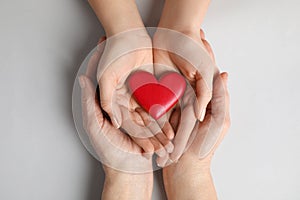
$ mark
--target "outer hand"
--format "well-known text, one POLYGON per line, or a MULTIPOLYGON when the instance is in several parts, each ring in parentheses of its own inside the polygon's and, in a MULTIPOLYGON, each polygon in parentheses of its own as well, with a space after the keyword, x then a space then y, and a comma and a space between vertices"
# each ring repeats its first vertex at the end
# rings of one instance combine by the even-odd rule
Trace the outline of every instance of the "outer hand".
MULTIPOLYGON (((207 113, 203 122, 198 122, 194 127, 188 150, 184 153, 177 163, 172 164, 163 169, 163 175, 166 192, 169 199, 189 199, 210 200, 217 199, 216 193, 210 171, 211 160, 214 153, 226 134, 230 125, 229 106, 229 96, 227 86, 227 73, 223 73, 217 77, 214 83, 213 98, 208 106, 207 113)), ((172 124, 176 130, 178 126, 180 115, 180 110, 176 109, 171 118, 172 124)))
MULTIPOLYGON (((182 110, 182 120, 179 125, 176 135, 173 141, 175 147, 173 152, 170 156, 170 160, 177 161, 180 157, 186 147, 189 138, 197 119, 203 120, 205 116, 206 108, 212 96, 212 90, 214 77, 219 73, 217 68, 214 63, 214 57, 208 42, 205 40, 203 31, 193 34, 189 33, 189 35, 167 29, 158 29, 155 34, 153 43, 154 47, 154 60, 155 64, 161 64, 170 66, 179 71, 185 76, 194 90, 187 88, 186 92, 182 99, 183 103, 182 110)), ((157 67, 155 67, 155 73, 161 73, 156 71, 157 67)))
POLYGON ((99 94, 96 94, 96 76, 95 76, 97 64, 103 49, 99 48, 97 50, 91 58, 86 71, 86 74, 79 77, 80 85, 82 89, 82 106, 83 124, 92 145, 102 163, 109 168, 111 168, 125 172, 132 172, 132 173, 152 171, 152 164, 151 159, 147 159, 142 156, 143 150, 127 135, 122 132, 118 129, 114 128, 110 121, 105 117, 99 103, 99 94))

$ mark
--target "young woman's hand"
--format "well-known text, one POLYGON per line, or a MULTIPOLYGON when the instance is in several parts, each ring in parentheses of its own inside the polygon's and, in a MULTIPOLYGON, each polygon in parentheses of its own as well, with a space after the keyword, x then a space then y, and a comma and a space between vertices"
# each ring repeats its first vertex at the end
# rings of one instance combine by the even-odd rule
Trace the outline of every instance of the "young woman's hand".
POLYGON ((102 108, 109 116, 115 128, 120 128, 131 136, 131 137, 143 150, 149 156, 155 152, 159 156, 163 156, 172 151, 174 147, 170 139, 174 138, 174 133, 168 121, 156 121, 138 105, 130 93, 126 84, 126 80, 129 75, 136 70, 144 70, 153 73, 152 41, 147 32, 140 16, 134 0, 88 0, 91 6, 98 17, 106 32, 107 38, 102 46, 105 46, 104 50, 99 62, 97 72, 97 80, 99 84, 100 92, 100 103, 102 108))

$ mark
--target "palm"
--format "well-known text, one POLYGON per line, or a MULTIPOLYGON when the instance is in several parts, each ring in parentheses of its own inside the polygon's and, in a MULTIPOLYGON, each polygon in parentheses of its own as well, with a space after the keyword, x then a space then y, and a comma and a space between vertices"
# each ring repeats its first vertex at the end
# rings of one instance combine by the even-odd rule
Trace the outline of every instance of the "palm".
MULTIPOLYGON (((158 122, 153 122, 149 127, 145 122, 143 117, 145 113, 136 102, 133 98, 125 83, 129 75, 136 70, 144 70, 153 73, 153 68, 152 43, 149 37, 137 36, 133 32, 132 35, 126 33, 116 38, 113 37, 108 39, 101 45, 105 47, 102 55, 100 59, 97 71, 97 79, 99 83, 100 91, 100 102, 101 106, 108 114, 111 119, 112 123, 116 128, 120 128, 132 137, 135 143, 142 147, 146 154, 150 155, 157 150, 162 153, 163 147, 169 144, 170 142, 166 136, 174 134, 169 124, 170 129, 164 129, 165 124, 158 124, 158 122), (158 140, 157 134, 162 135, 158 140)), ((159 155, 167 154, 165 152, 159 155)))

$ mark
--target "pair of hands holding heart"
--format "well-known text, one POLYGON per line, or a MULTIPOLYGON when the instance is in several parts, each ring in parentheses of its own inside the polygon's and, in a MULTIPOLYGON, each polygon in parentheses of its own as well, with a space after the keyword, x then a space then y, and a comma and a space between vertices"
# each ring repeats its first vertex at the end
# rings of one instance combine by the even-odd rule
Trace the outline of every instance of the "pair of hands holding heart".
POLYGON ((102 38, 96 50, 90 59, 86 73, 80 77, 80 84, 82 88, 82 105, 84 125, 94 149, 102 162, 111 167, 125 171, 150 171, 152 167, 150 158, 154 152, 159 156, 156 161, 159 166, 164 166, 179 159, 184 152, 197 138, 197 132, 199 124, 198 120, 208 127, 202 139, 198 154, 199 158, 204 158, 214 146, 222 129, 221 125, 226 117, 226 90, 219 72, 214 64, 213 52, 205 39, 203 31, 199 32, 200 40, 188 39, 184 37, 179 37, 175 34, 164 31, 157 31, 152 41, 142 30, 134 33, 129 32, 109 39, 102 38), (163 96, 153 96, 160 105, 154 105, 150 100, 152 89, 154 94, 163 96), (96 89, 95 82, 99 83, 100 100, 95 94, 96 89), (161 78, 159 85, 152 74, 161 78), (184 76, 188 81, 186 85, 184 79, 180 74, 184 76), (179 48, 173 47, 176 43, 181 46, 179 48), (215 117, 213 121, 205 119, 215 117), (187 56, 181 54, 187 52, 187 56))

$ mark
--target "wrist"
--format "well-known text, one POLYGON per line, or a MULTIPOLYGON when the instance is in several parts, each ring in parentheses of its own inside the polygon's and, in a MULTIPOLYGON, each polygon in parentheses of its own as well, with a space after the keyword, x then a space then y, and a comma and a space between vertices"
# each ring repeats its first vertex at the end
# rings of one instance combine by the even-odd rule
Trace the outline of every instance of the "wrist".
POLYGON ((172 178, 175 179, 180 179, 184 177, 186 177, 193 178, 193 177, 197 178, 203 176, 207 176, 207 174, 210 174, 211 170, 211 157, 208 157, 200 160, 196 155, 186 153, 181 157, 177 163, 174 163, 164 169, 164 173, 165 171, 167 176, 170 171, 172 174, 172 178))
POLYGON ((88 0, 95 13, 103 26, 106 33, 107 37, 123 32, 127 30, 139 28, 144 27, 144 25, 141 18, 135 2, 134 0, 112 0, 114 1, 108 0, 88 0))
POLYGON ((132 20, 124 21, 124 19, 119 19, 121 20, 117 20, 115 23, 111 23, 104 26, 103 24, 103 26, 107 37, 109 37, 114 36, 127 31, 136 30, 144 30, 146 33, 146 30, 143 23, 141 21, 141 24, 138 20, 136 21, 132 20))
POLYGON ((171 165, 163 169, 163 176, 164 184, 168 199, 204 199, 200 196, 207 192, 214 193, 214 188, 211 174, 210 165, 210 159, 204 160, 200 160, 193 155, 183 155, 178 162, 171 165))
POLYGON ((164 28, 166 28, 176 30, 182 32, 191 32, 198 31, 198 33, 207 10, 210 0, 188 0, 184 1, 172 0, 167 0, 165 3, 161 18, 161 19, 158 26, 164 28))
POLYGON ((104 187, 102 195, 102 199, 107 199, 111 200, 116 199, 122 199, 126 200, 128 199, 132 200, 137 199, 151 199, 153 184, 153 172, 138 174, 134 174, 118 171, 108 167, 104 167, 105 175, 105 180, 104 187))

